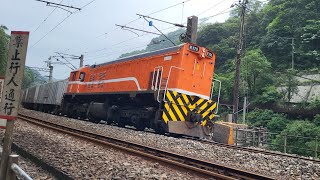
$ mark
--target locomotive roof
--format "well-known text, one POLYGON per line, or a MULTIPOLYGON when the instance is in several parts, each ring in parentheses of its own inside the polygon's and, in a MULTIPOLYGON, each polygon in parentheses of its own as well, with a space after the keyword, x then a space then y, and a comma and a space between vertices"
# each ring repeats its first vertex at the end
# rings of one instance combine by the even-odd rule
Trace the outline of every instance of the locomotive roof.
POLYGON ((95 65, 91 65, 90 68, 95 68, 97 67, 106 65, 116 63, 128 61, 130 60, 142 58, 150 56, 157 55, 169 52, 174 51, 185 45, 185 43, 184 43, 180 45, 167 48, 154 51, 151 52, 143 53, 131 56, 118 59, 113 61, 107 62, 100 64, 95 65))

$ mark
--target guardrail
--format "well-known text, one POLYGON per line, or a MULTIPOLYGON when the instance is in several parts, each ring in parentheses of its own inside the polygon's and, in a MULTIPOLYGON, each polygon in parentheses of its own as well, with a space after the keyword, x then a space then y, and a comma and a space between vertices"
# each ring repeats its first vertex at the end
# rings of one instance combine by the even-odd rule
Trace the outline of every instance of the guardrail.
POLYGON ((11 154, 13 155, 9 155, 8 167, 7 171, 6 180, 16 180, 18 176, 20 178, 18 179, 27 180, 33 180, 29 175, 18 166, 18 161, 19 155, 11 154))

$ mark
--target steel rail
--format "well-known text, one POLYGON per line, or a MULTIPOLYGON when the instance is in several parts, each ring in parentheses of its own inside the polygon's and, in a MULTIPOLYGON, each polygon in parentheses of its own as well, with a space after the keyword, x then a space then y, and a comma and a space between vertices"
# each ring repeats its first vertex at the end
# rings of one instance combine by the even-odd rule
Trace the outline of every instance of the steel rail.
POLYGON ((267 150, 250 148, 246 147, 239 146, 227 144, 217 142, 209 140, 200 139, 196 139, 188 137, 184 137, 184 138, 193 140, 201 142, 206 144, 215 145, 228 148, 254 153, 259 153, 267 155, 278 156, 290 158, 300 159, 301 160, 310 161, 316 163, 320 163, 320 160, 318 159, 312 159, 305 157, 297 155, 288 154, 277 152, 267 150))
POLYGON ((82 138, 87 140, 131 153, 157 161, 158 161, 184 169, 189 170, 202 176, 214 177, 216 179, 225 179, 229 180, 234 179, 257 179, 266 180, 275 179, 275 177, 270 177, 246 171, 212 162, 197 159, 162 150, 156 148, 150 147, 135 143, 125 141, 111 137, 103 136, 105 135, 98 134, 61 125, 25 115, 19 114, 18 118, 25 121, 47 128, 82 138))
POLYGON ((16 142, 12 144, 12 150, 18 154, 22 157, 29 160, 42 169, 47 172, 55 178, 58 179, 69 180, 73 180, 73 178, 71 177, 66 173, 58 169, 39 158, 22 148, 23 147, 18 146, 16 142))

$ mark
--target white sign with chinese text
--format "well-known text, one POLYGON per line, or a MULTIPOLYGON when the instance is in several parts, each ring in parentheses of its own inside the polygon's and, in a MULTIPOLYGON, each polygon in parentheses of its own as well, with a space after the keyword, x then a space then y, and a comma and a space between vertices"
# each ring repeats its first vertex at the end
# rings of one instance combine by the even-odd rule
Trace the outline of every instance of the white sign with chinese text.
POLYGON ((15 120, 17 116, 20 98, 21 88, 22 81, 24 73, 25 63, 27 48, 28 44, 29 32, 19 31, 12 31, 10 40, 8 58, 7 62, 5 78, 3 86, 4 86, 2 93, 1 107, 0 112, 0 118, 8 120, 15 120))

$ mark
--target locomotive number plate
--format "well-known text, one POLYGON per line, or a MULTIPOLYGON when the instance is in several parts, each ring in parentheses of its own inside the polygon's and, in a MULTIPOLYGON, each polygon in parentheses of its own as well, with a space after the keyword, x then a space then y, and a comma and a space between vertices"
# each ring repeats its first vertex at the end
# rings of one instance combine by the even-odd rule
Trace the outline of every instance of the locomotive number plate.
POLYGON ((199 47, 198 46, 190 45, 189 46, 189 50, 197 52, 199 51, 199 47))
POLYGON ((213 53, 209 51, 207 51, 207 55, 210 59, 211 58, 213 57, 213 53))

